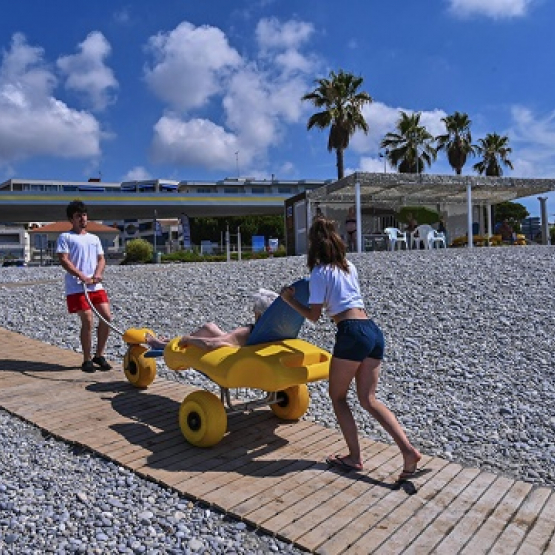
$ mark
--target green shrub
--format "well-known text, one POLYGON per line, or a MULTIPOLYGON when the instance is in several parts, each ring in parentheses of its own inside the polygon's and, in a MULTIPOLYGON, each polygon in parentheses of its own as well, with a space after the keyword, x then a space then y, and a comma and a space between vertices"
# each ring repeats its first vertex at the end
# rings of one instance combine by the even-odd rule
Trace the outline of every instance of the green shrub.
POLYGON ((162 262, 197 262, 204 261, 205 257, 199 254, 195 249, 194 251, 179 251, 166 255, 162 255, 162 262))
POLYGON ((412 215, 419 225, 424 224, 430 225, 439 222, 440 215, 437 212, 422 206, 407 206, 400 209, 397 216, 398 221, 406 224, 408 223, 409 215, 412 215))
MULTIPOLYGON (((202 255, 197 251, 192 252, 186 251, 179 251, 166 255, 162 255, 162 263, 207 262, 227 262, 227 256, 225 253, 221 254, 208 254, 202 255)), ((286 257, 286 251, 285 247, 280 245, 277 251, 273 253, 265 251, 260 252, 242 251, 241 258, 244 260, 265 259, 271 257, 286 257)), ((230 252, 230 260, 238 260, 238 252, 230 252)))
POLYGON ((152 262, 154 250, 153 245, 144 239, 133 239, 126 243, 126 256, 124 262, 125 264, 134 263, 145 263, 152 262))

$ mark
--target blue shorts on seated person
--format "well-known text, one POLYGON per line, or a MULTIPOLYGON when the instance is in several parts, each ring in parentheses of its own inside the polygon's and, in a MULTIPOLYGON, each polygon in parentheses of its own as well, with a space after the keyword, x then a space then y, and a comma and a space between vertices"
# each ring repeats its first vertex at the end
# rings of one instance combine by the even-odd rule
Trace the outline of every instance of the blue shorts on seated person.
POLYGON ((383 334, 379 327, 370 319, 361 320, 351 319, 341 321, 337 325, 336 340, 333 355, 335 357, 348 360, 361 362, 366 358, 370 358, 382 360, 384 355, 385 343, 383 334))

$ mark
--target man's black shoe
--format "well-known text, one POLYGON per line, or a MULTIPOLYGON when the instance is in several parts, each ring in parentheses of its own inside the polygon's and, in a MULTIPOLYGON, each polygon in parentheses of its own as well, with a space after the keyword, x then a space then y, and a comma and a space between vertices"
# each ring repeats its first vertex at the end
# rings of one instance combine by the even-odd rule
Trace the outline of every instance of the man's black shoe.
POLYGON ((89 361, 84 361, 82 365, 81 366, 82 371, 88 373, 94 373, 96 370, 94 366, 92 361, 88 360, 89 361))
POLYGON ((101 370, 106 371, 111 370, 112 366, 107 362, 104 356, 100 355, 101 356, 97 356, 93 357, 92 361, 95 365, 99 366, 101 370))

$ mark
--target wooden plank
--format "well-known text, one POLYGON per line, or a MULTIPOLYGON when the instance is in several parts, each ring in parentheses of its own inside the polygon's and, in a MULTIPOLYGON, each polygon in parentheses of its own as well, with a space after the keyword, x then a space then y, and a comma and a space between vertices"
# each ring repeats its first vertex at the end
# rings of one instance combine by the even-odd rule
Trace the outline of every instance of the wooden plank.
MULTIPOLYGON (((224 486, 228 487, 233 482, 240 480, 242 476, 248 476, 262 466, 267 468, 272 461, 264 461, 264 453, 273 456, 279 451, 282 461, 285 454, 284 443, 294 441, 296 445, 307 436, 313 439, 315 434, 312 426, 307 422, 301 421, 294 427, 288 429, 275 436, 262 446, 255 442, 253 450, 248 449, 248 445, 238 446, 231 450, 229 460, 218 466, 211 468, 209 472, 200 475, 192 473, 186 478, 175 484, 176 487, 188 489, 190 479, 194 481, 194 488, 195 495, 205 495, 214 490, 218 490, 224 486)), ((235 484, 236 489, 241 490, 241 484, 235 484)))
POLYGON ((554 527, 553 516, 555 513, 555 493, 552 491, 542 509, 538 514, 532 526, 521 545, 518 551, 518 555, 539 555, 544 553, 555 552, 553 549, 554 527))
POLYGON ((490 555, 504 555, 508 553, 515 553, 535 521, 537 516, 541 511, 551 492, 548 488, 535 488, 530 493, 516 513, 493 545, 490 551, 490 555))
POLYGON ((349 546, 349 553, 358 554, 368 553, 368 547, 379 545, 383 541, 422 506, 427 500, 432 499, 442 490, 446 488, 459 475, 462 470, 459 465, 452 464, 446 466, 437 474, 433 480, 429 480, 420 487, 417 495, 396 495, 390 494, 386 496, 377 504, 378 512, 372 510, 374 517, 371 528, 349 546))
POLYGON ((458 552, 465 545, 469 543, 483 523, 488 519, 495 508, 506 493, 514 485, 514 480, 502 476, 496 478, 486 490, 468 510, 464 516, 454 527, 435 549, 433 554, 444 555, 451 555, 458 552))
MULTIPOLYGON (((137 452, 132 456, 123 458, 126 464, 143 473, 142 466, 155 468, 158 480, 165 473, 172 477, 179 471, 193 469, 198 472, 198 468, 208 468, 213 464, 220 464, 213 460, 219 457, 226 458, 231 445, 235 439, 228 434, 219 444, 209 449, 196 448, 183 441, 174 449, 169 449, 152 454, 137 452)), ((263 431, 268 429, 269 411, 260 411, 250 415, 249 425, 240 437, 252 437, 257 438, 261 437, 263 431)), ((147 467, 143 470, 148 472, 147 467)))
MULTIPOLYGON (((465 487, 449 505, 443 508, 439 515, 429 524, 423 529, 414 528, 419 534, 416 540, 407 547, 406 553, 417 554, 431 553, 434 547, 445 537, 450 533, 462 517, 469 511, 472 506, 491 485, 496 477, 493 473, 481 472, 476 476, 474 480, 465 487)), ((412 529, 413 524, 411 519, 408 523, 412 529)))
MULTIPOLYGON (((378 500, 397 487, 392 476, 398 473, 399 464, 398 453, 390 448, 389 453, 394 455, 380 464, 377 468, 373 468, 360 477, 360 483, 354 482, 349 490, 345 490, 344 495, 339 497, 340 503, 333 514, 327 520, 323 520, 306 533, 298 537, 297 541, 307 549, 314 550, 338 533, 342 529, 347 527, 378 500)), ((427 463, 424 457, 422 464, 427 463)))
MULTIPOLYGON (((304 518, 323 503, 327 503, 335 496, 351 486, 358 478, 362 479, 365 473, 345 473, 329 467, 323 462, 313 466, 297 476, 289 479, 296 484, 294 488, 280 495, 280 503, 279 508, 272 503, 259 508, 248 515, 249 520, 255 520, 266 529, 278 530, 283 537, 292 538, 302 535, 305 530, 291 525, 298 522, 301 516, 304 518)), ((398 453, 398 449, 387 446, 384 450, 383 445, 365 442, 362 446, 362 455, 365 460, 375 459, 375 463, 368 462, 368 466, 380 465, 395 457, 398 453)), ((320 514, 315 514, 314 525, 319 523, 320 514)))
POLYGON ((468 543, 466 544, 461 553, 467 555, 475 555, 481 553, 487 553, 508 522, 516 512, 532 488, 531 484, 523 482, 515 482, 503 497, 501 501, 468 543))
MULTIPOLYGON (((389 491, 398 489, 391 475, 398 475, 401 459, 399 451, 396 447, 389 447, 386 451, 381 452, 366 463, 367 468, 372 462, 373 468, 364 472, 349 475, 352 479, 351 484, 341 492, 335 495, 327 502, 322 504, 296 521, 281 530, 280 533, 289 537, 310 550, 314 550, 345 525, 367 509, 372 502, 382 497, 389 491)), ((426 463, 427 458, 423 457, 422 464, 426 463)))
POLYGON ((435 537, 422 537, 422 531, 426 531, 432 522, 443 513, 450 513, 449 507, 452 502, 457 499, 479 474, 479 469, 471 468, 465 468, 433 496, 427 495, 422 500, 420 496, 412 496, 394 511, 388 515, 386 524, 372 531, 371 538, 374 553, 378 555, 387 555, 401 551, 406 548, 405 554, 418 555, 431 552, 434 544, 438 544, 442 536, 437 528, 435 537))
MULTIPOLYGON (((266 478, 264 485, 265 489, 273 487, 287 476, 287 480, 293 480, 296 474, 319 463, 303 458, 307 455, 301 455, 293 450, 286 451, 283 447, 274 451, 272 461, 262 461, 246 468, 239 469, 235 480, 230 485, 237 493, 232 496, 222 497, 219 490, 204 484, 199 488, 193 483, 189 486, 189 490, 224 510, 229 510, 234 506, 244 501, 247 496, 252 496, 252 490, 250 486, 255 478, 251 476, 253 472, 263 472, 266 478), (290 453, 295 457, 287 458, 290 453)), ((330 437, 335 437, 329 435, 317 437, 313 434, 311 440, 315 442, 310 446, 306 446, 305 452, 320 452, 324 445, 330 445, 330 437)), ((257 496, 260 505, 263 501, 262 491, 257 496)))
MULTIPOLYGON (((187 492, 192 495, 197 496, 196 486, 201 488, 206 478, 214 476, 221 472, 230 472, 242 464, 240 458, 245 456, 252 458, 261 449, 277 450, 279 445, 275 443, 281 441, 280 436, 268 434, 266 415, 259 414, 261 427, 258 433, 253 433, 259 426, 251 424, 257 422, 252 414, 243 424, 247 432, 240 434, 235 438, 224 438, 223 442, 210 449, 199 449, 187 444, 190 454, 186 459, 178 455, 176 461, 168 464, 165 458, 163 468, 157 468, 155 473, 156 479, 166 479, 177 489, 187 492)), ((301 432, 307 426, 303 423, 299 426, 285 428, 294 431, 298 427, 297 432, 301 432)))
MULTIPOLYGON (((112 456, 117 457, 123 455, 129 455, 134 452, 146 453, 147 452, 154 454, 163 451, 167 445, 180 444, 184 444, 185 440, 179 428, 178 421, 178 414, 172 415, 167 414, 160 423, 163 431, 153 437, 144 438, 144 430, 140 429, 137 430, 138 437, 135 437, 135 432, 129 434, 129 441, 126 436, 122 436, 117 442, 109 443, 106 447, 110 452, 112 456), (128 442, 133 440, 134 444, 128 442)), ((140 466, 136 470, 141 471, 140 466)))
POLYGON ((94 449, 101 449, 110 457, 119 461, 123 464, 123 457, 139 451, 148 451, 152 454, 178 444, 184 445, 185 440, 176 425, 176 429, 169 429, 153 435, 151 430, 145 427, 141 428, 137 433, 141 435, 133 437, 133 442, 128 441, 126 435, 121 435, 117 440, 104 446, 102 440, 95 442, 101 447, 94 447, 94 443, 92 444, 94 449))
POLYGON ((323 449, 338 446, 344 446, 343 439, 336 433, 330 433, 326 435, 313 435, 313 442, 304 445, 301 459, 296 452, 288 447, 275 453, 275 459, 270 466, 261 468, 258 472, 253 473, 254 480, 243 482, 238 496, 232 500, 232 511, 248 522, 252 522, 252 512, 257 511, 270 515, 275 514, 276 508, 272 505, 277 504, 279 510, 287 505, 283 496, 300 485, 296 477, 301 473, 312 472, 316 470, 323 471, 322 463, 317 460, 312 460, 313 455, 320 460, 323 449), (286 458, 290 454, 296 455, 291 459, 286 458))
MULTIPOLYGON (((383 489, 377 497, 368 499, 366 495, 360 497, 355 503, 357 510, 357 518, 350 521, 347 525, 325 541, 318 548, 318 553, 325 555, 337 554, 346 552, 351 553, 351 547, 356 541, 376 526, 393 509, 399 504, 405 501, 407 497, 406 489, 388 490, 383 489), (363 505, 365 510, 359 510, 363 505), (368 506, 364 505, 369 500, 368 506)), ((424 466, 432 471, 417 480, 421 492, 429 481, 440 482, 449 479, 461 469, 456 465, 450 465, 443 459, 431 459, 424 466)))

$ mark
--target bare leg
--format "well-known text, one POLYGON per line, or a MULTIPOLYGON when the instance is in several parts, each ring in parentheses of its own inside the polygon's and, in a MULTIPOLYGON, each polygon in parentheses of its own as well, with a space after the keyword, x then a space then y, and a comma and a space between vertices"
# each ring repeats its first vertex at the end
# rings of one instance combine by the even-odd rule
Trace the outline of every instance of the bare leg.
POLYGON ((356 375, 357 394, 362 407, 368 411, 382 426, 395 442, 401 451, 404 461, 404 470, 409 471, 414 471, 418 462, 422 457, 420 453, 409 441, 403 429, 394 414, 382 403, 376 397, 376 391, 378 383, 381 366, 381 361, 376 359, 368 358, 361 363, 356 375))
POLYGON ((350 408, 347 402, 347 393, 350 385, 361 363, 332 357, 329 375, 329 393, 337 420, 346 442, 349 450, 348 455, 342 458, 348 465, 362 467, 362 463, 359 443, 357 426, 350 408))
POLYGON ((222 336, 226 334, 226 332, 220 328, 214 322, 209 322, 200 327, 199 329, 194 332, 190 334, 190 336, 197 337, 218 337, 222 336))
MULTIPOLYGON (((104 321, 100 320, 99 321, 97 333, 97 341, 96 356, 102 356, 105 349, 109 334, 110 328, 104 321)), ((101 316, 110 323, 111 319, 110 307, 109 303, 103 303, 96 306, 96 308, 101 316)))
POLYGON ((91 310, 87 310, 83 311, 79 311, 78 315, 81 321, 80 339, 83 353, 84 361, 90 361, 91 359, 92 336, 93 318, 91 310))

